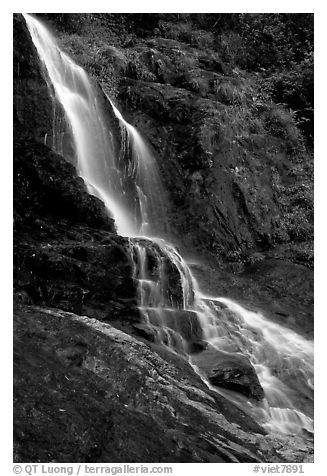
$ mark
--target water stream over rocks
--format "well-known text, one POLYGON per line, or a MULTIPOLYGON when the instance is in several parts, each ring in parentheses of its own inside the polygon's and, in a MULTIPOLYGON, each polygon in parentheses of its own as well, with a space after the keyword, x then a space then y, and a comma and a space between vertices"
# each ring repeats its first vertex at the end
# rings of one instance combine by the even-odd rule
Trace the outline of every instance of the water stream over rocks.
MULTIPOLYGON (((118 233, 129 238, 131 255, 134 265, 134 278, 138 284, 139 308, 144 321, 139 328, 147 338, 167 347, 185 357, 208 386, 236 403, 267 429, 272 432, 290 434, 312 432, 313 370, 313 343, 301 337, 294 332, 268 320, 260 313, 249 311, 227 298, 205 296, 201 291, 187 264, 174 246, 158 236, 158 229, 165 229, 165 195, 154 156, 137 129, 126 121, 111 99, 107 98, 121 131, 119 154, 115 149, 114 140, 96 91, 85 71, 60 50, 55 40, 43 24, 30 15, 24 15, 30 33, 39 55, 53 100, 61 104, 72 134, 77 161, 77 171, 84 180, 90 193, 101 199, 115 220, 118 233)), ((60 154, 60 140, 54 140, 53 145, 60 154)))

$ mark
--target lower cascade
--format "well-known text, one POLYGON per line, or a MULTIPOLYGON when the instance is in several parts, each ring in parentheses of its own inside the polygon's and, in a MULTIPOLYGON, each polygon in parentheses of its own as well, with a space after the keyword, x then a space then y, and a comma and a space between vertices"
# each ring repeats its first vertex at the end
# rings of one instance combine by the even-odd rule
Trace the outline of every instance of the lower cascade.
MULTIPOLYGON (((121 129, 121 150, 117 157, 112 136, 94 89, 84 70, 77 65, 60 49, 44 25, 30 15, 24 15, 26 22, 42 63, 51 94, 62 107, 73 138, 78 173, 84 180, 90 193, 102 199, 115 220, 118 233, 129 238, 131 255, 134 266, 134 278, 138 284, 138 304, 143 321, 142 325, 148 339, 183 356, 208 386, 241 407, 270 432, 304 435, 313 431, 312 409, 313 393, 313 343, 290 330, 268 320, 260 313, 248 310, 228 298, 207 296, 201 293, 199 286, 190 269, 175 247, 163 239, 155 237, 158 229, 164 229, 166 225, 158 226, 156 216, 164 223, 165 210, 164 195, 155 159, 139 132, 127 122, 107 95, 107 99, 121 129)), ((55 150, 58 141, 53 140, 55 150)))
POLYGON ((185 356, 194 369, 210 387, 233 401, 250 414, 268 430, 288 434, 300 433, 304 430, 311 433, 313 429, 312 413, 308 414, 313 400, 313 343, 306 340, 294 332, 268 320, 260 313, 247 310, 230 299, 203 295, 187 264, 173 246, 158 239, 147 244, 146 240, 137 243, 131 242, 131 250, 135 265, 134 275, 138 282, 140 310, 145 322, 155 341, 185 356), (219 367, 220 362, 230 375, 225 380, 219 367), (245 366, 245 373, 250 375, 252 382, 247 382, 240 373, 245 366), (217 382, 218 387, 211 382, 217 382))

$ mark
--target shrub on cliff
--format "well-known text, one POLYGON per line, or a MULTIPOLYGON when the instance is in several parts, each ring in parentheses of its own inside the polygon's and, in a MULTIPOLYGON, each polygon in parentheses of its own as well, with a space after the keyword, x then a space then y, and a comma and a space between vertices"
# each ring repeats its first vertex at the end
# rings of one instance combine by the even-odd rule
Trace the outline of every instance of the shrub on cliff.
POLYGON ((299 64, 293 63, 290 69, 274 73, 264 80, 264 88, 269 93, 273 100, 279 103, 284 103, 294 111, 299 125, 307 138, 310 145, 313 145, 313 126, 314 116, 313 112, 314 96, 313 98, 314 88, 313 59, 313 52, 309 52, 299 64))

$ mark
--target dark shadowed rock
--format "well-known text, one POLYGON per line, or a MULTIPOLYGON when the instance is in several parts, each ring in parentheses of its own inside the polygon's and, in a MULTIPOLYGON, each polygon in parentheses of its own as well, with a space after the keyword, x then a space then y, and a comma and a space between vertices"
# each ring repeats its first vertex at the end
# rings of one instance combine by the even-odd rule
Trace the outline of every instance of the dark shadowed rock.
POLYGON ((154 342, 156 337, 156 333, 152 326, 149 325, 144 323, 137 323, 132 325, 133 329, 135 329, 138 335, 143 338, 151 342, 154 342))
MULTIPOLYGON (((269 319, 295 331, 299 334, 311 340, 313 336, 314 323, 313 294, 313 271, 304 266, 282 258, 284 251, 279 252, 277 248, 272 254, 275 259, 265 259, 255 264, 239 275, 231 274, 213 264, 208 259, 202 263, 191 267, 193 273, 209 295, 226 295, 242 304, 246 308, 255 311, 260 310, 269 319)), ((223 308, 227 307, 218 301, 214 305, 223 308)))
POLYGON ((256 400, 260 400, 264 398, 264 392, 261 386, 253 366, 245 356, 237 354, 229 354, 217 350, 211 347, 193 358, 193 362, 204 372, 210 382, 217 387, 221 387, 238 392, 248 397, 256 400))
POLYGON ((61 218, 77 223, 115 233, 115 226, 102 201, 88 193, 83 179, 77 176, 75 168, 62 157, 43 145, 30 138, 19 138, 14 145, 14 204, 18 219, 17 224, 22 220, 24 224, 32 226, 38 215, 55 218, 61 218))
POLYGON ((264 399, 264 393, 257 376, 253 367, 247 359, 243 357, 233 355, 225 358, 218 362, 213 369, 209 372, 208 377, 210 381, 213 385, 220 386, 232 390, 234 390, 247 396, 259 400, 264 399))
POLYGON ((23 17, 21 14, 15 14, 13 18, 13 50, 14 56, 13 60, 14 88, 14 132, 15 136, 20 133, 32 136, 38 140, 44 142, 46 134, 51 134, 53 117, 53 105, 47 84, 44 78, 40 67, 36 49, 30 39, 30 35, 23 17))
POLYGON ((194 340, 189 342, 188 343, 188 350, 190 354, 194 354, 199 353, 203 351, 207 348, 208 344, 208 342, 201 340, 194 340))
POLYGON ((53 136, 54 129, 53 124, 55 122, 60 125, 60 146, 66 159, 73 163, 76 163, 73 140, 71 131, 65 120, 65 114, 61 104, 57 101, 53 89, 48 86, 45 73, 43 69, 44 66, 40 63, 37 51, 31 39, 25 20, 21 14, 14 14, 13 21, 14 25, 13 52, 13 72, 14 80, 13 84, 14 136, 15 140, 21 137, 32 137, 40 143, 53 147, 59 139, 53 136))
POLYGON ((76 173, 75 168, 62 157, 54 153, 47 147, 31 138, 19 136, 15 142, 14 149, 14 261, 15 291, 24 302, 41 303, 103 319, 114 319, 126 315, 137 318, 136 284, 132 278, 133 266, 129 252, 129 241, 117 235, 114 223, 103 203, 97 198, 88 194, 84 181, 76 173))

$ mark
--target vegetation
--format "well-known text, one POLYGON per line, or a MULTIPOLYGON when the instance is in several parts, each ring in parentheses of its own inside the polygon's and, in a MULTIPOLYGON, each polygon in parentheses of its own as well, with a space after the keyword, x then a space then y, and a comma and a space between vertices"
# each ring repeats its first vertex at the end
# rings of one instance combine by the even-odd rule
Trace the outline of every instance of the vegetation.
POLYGON ((165 152, 163 175, 173 203, 182 217, 173 216, 175 228, 181 225, 180 234, 192 237, 219 257, 234 262, 249 264, 262 258, 261 252, 273 247, 293 248, 296 261, 311 266, 313 262, 312 244, 313 230, 313 14, 44 14, 60 33, 61 45, 114 97, 126 104, 127 112, 141 120, 143 114, 151 120, 143 120, 142 128, 158 153, 165 152), (230 233, 234 234, 234 245, 216 230, 225 226, 212 216, 211 206, 214 210, 218 207, 227 220, 235 221, 236 232, 227 224, 230 233), (187 226, 197 217, 201 217, 196 231, 187 226), (230 176, 234 191, 228 190, 230 176), (239 201, 235 208, 225 204, 239 201), (190 187, 194 192, 188 198, 190 187))
POLYGON ((261 74, 264 87, 274 101, 285 104, 296 112, 297 119, 311 145, 313 136, 313 14, 300 13, 298 14, 43 14, 47 19, 55 23, 57 27, 69 34, 73 33, 82 36, 86 33, 92 42, 105 32, 107 40, 114 37, 119 41, 119 32, 124 31, 124 39, 120 38, 120 43, 133 42, 133 36, 146 37, 154 35, 179 41, 198 48, 209 48, 219 53, 223 60, 245 70, 261 74))

